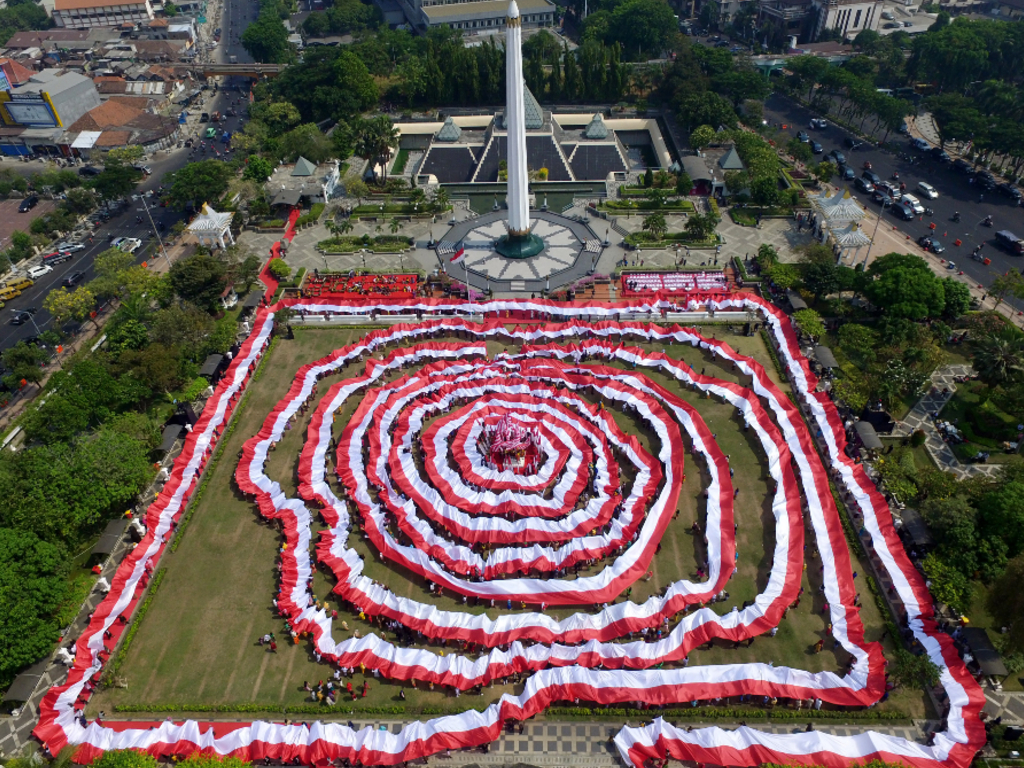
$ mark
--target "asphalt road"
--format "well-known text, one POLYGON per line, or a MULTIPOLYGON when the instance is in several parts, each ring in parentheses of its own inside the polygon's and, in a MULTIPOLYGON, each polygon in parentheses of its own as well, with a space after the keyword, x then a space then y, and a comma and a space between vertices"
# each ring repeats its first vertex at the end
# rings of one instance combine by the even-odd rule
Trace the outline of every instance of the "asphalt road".
MULTIPOLYGON (((15 345, 20 341, 52 329, 53 319, 42 306, 45 296, 73 272, 82 272, 84 276, 78 284, 84 284, 95 276, 95 256, 107 249, 110 241, 117 237, 134 237, 143 241, 144 246, 157 238, 140 200, 129 201, 127 209, 97 228, 86 250, 75 253, 71 260, 55 266, 52 272, 40 278, 20 296, 7 302, 0 312, 0 351, 15 345), (33 320, 17 327, 9 324, 15 313, 28 308, 36 308, 33 320)), ((206 24, 210 36, 217 25, 222 26, 222 43, 210 53, 214 61, 227 62, 230 55, 236 55, 238 63, 252 61, 237 39, 247 24, 256 18, 257 5, 239 0, 225 0, 221 22, 206 24)), ((202 111, 225 111, 232 107, 240 114, 226 119, 220 126, 233 133, 244 125, 250 80, 246 78, 225 78, 218 89, 210 91, 202 111)), ((156 191, 165 181, 165 176, 192 161, 213 157, 213 152, 191 154, 187 148, 157 153, 144 161, 154 172, 137 186, 140 195, 149 190, 156 191)), ((164 232, 168 232, 174 223, 186 217, 184 213, 159 205, 159 198, 155 195, 146 200, 155 226, 164 225, 164 232)), ((138 261, 153 257, 144 255, 145 247, 138 251, 138 261)), ((64 327, 65 332, 73 331, 78 323, 71 323, 64 327)))
MULTIPOLYGON (((781 96, 773 95, 765 103, 765 120, 789 126, 785 133, 793 137, 801 130, 808 132, 813 140, 823 144, 825 155, 833 149, 838 149, 845 154, 847 162, 860 176, 864 161, 872 162, 872 170, 883 179, 889 179, 894 171, 924 206, 934 210, 934 217, 905 221, 887 209, 881 226, 890 225, 911 236, 907 251, 922 254, 915 242, 919 236, 932 234, 929 223, 936 223, 935 235, 948 249, 941 257, 954 261, 957 267, 979 284, 989 286, 994 278, 1009 270, 1024 268, 1024 259, 1010 255, 995 244, 994 235, 997 230, 1009 230, 1024 238, 1024 210, 997 190, 986 192, 979 200, 979 190, 969 182, 969 176, 952 169, 951 165, 932 160, 927 154, 910 149, 909 138, 899 137, 908 153, 920 159, 913 165, 892 154, 867 145, 852 151, 842 143, 849 133, 830 123, 826 129, 809 129, 809 120, 817 115, 781 96), (919 181, 926 181, 938 190, 939 198, 927 200, 915 190, 919 181), (988 267, 968 257, 979 243, 985 243, 983 254, 992 260, 988 267), (994 226, 990 229, 981 225, 987 215, 993 216, 994 226), (961 221, 955 224, 951 218, 956 210, 961 213, 961 221), (964 243, 958 248, 952 244, 958 238, 964 243)), ((838 184, 847 186, 866 208, 876 210, 881 206, 849 183, 836 180, 838 184)), ((1017 309, 1024 309, 1024 301, 1009 300, 1017 309)), ((778 144, 784 144, 789 140, 782 137, 778 144)))

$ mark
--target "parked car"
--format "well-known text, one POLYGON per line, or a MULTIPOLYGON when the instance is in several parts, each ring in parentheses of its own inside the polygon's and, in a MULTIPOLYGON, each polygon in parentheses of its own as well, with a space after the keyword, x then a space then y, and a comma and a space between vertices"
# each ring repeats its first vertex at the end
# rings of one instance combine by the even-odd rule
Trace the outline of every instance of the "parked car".
POLYGON ((805 143, 810 143, 810 138, 807 132, 801 130, 796 137, 800 142, 805 143))
POLYGON ((29 269, 27 274, 32 280, 36 280, 53 271, 53 267, 43 263, 43 264, 29 269))
POLYGON ((849 136, 844 138, 844 145, 852 151, 857 149, 862 146, 864 142, 861 141, 849 136))
POLYGON ((987 171, 979 171, 975 177, 975 184, 987 191, 994 190, 997 186, 997 182, 994 176, 987 171))
POLYGON ((844 181, 851 181, 856 178, 856 174, 854 169, 848 166, 843 168, 841 172, 841 176, 844 181))
POLYGON ((43 256, 43 263, 47 265, 56 265, 68 261, 72 259, 72 253, 65 251, 57 251, 50 253, 43 256))
POLYGON ((1019 188, 1009 183, 1001 183, 996 188, 1004 195, 1009 197, 1019 203, 1024 197, 1024 195, 1019 188))
POLYGON ((940 147, 933 147, 931 150, 931 155, 933 159, 942 162, 949 162, 951 158, 950 157, 947 152, 940 147))
POLYGON ((811 142, 811 149, 813 154, 823 154, 824 150, 823 146, 817 142, 811 142))
POLYGON ((910 142, 910 146, 914 149, 922 151, 926 151, 930 149, 931 145, 925 140, 921 138, 915 137, 910 142))
POLYGON ((830 157, 839 165, 846 165, 846 160, 845 155, 840 151, 834 148, 830 153, 830 157))
POLYGON ((200 118, 200 123, 207 123, 210 121, 210 117, 208 113, 204 112, 202 112, 200 118))
POLYGON ((931 199, 935 199, 939 197, 939 193, 933 186, 926 182, 920 181, 917 185, 918 191, 926 198, 931 199))
POLYGON ((24 213, 31 211, 39 202, 39 197, 36 195, 30 195, 23 200, 19 206, 19 212, 24 213))
POLYGON ((895 20, 895 14, 891 11, 885 10, 880 13, 880 18, 887 20, 895 20))
POLYGON ((811 129, 823 129, 827 128, 828 124, 826 120, 822 118, 812 118, 809 125, 811 129))
POLYGON ((84 276, 84 273, 80 271, 74 271, 62 280, 62 287, 71 288, 81 281, 84 276))
POLYGON ((952 168, 956 171, 970 175, 974 173, 974 168, 970 162, 961 158, 958 158, 952 162, 952 168))
POLYGON ((889 22, 885 24, 884 23, 883 28, 886 29, 897 29, 902 27, 901 23, 895 22, 889 22))
POLYGON ((87 165, 80 168, 78 172, 80 176, 95 176, 100 174, 103 171, 95 166, 87 165))

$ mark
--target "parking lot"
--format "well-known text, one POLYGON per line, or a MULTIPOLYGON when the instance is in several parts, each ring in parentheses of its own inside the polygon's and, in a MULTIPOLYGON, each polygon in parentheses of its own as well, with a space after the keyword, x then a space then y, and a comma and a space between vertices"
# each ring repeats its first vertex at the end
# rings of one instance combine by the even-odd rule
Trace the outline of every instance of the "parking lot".
POLYGON ((55 209, 54 201, 42 199, 32 210, 26 213, 20 213, 18 209, 21 202, 20 198, 0 201, 0 247, 5 248, 9 247, 11 234, 16 230, 27 232, 33 219, 55 209))

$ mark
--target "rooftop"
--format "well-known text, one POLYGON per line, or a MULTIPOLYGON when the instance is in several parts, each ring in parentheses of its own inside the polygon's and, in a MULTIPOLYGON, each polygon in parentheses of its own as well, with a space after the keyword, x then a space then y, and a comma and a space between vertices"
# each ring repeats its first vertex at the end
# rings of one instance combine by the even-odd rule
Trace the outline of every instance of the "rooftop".
MULTIPOLYGON (((508 7, 507 3, 503 0, 477 0, 473 2, 454 3, 421 7, 423 12, 431 22, 440 22, 451 18, 467 19, 504 18, 508 7)), ((549 0, 520 0, 520 11, 522 15, 555 10, 555 5, 549 0)))
POLYGON ((55 11, 66 10, 77 10, 91 8, 98 8, 118 6, 145 5, 146 0, 55 0, 54 7, 55 11))

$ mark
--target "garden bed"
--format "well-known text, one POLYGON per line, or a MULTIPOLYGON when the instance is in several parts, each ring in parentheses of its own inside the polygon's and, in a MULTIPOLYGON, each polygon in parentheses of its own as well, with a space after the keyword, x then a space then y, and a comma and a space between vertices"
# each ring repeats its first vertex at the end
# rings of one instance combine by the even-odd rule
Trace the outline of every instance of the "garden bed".
POLYGON ((379 253, 401 252, 406 250, 414 244, 412 238, 394 235, 382 235, 371 238, 367 236, 343 236, 330 238, 317 243, 316 249, 323 253, 354 253, 363 250, 379 253))

